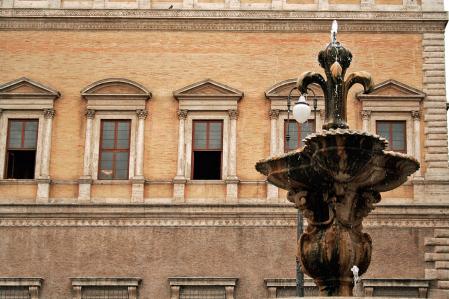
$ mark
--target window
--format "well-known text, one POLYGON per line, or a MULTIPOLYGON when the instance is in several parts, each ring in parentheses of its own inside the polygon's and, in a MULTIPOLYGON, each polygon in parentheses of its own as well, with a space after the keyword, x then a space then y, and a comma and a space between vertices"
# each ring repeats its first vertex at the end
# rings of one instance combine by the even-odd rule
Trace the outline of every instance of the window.
POLYGON ((101 123, 100 160, 99 158, 99 179, 125 180, 128 178, 130 143, 130 120, 102 120, 101 123))
POLYGON ((289 123, 286 119, 284 127, 284 151, 287 152, 298 148, 304 146, 303 139, 315 131, 315 120, 309 120, 302 124, 300 124, 294 120, 290 120, 289 123), (290 138, 287 143, 287 131, 289 134, 290 138))
POLYGON ((236 278, 208 277, 174 277, 168 279, 170 285, 171 299, 235 299, 235 289, 238 279, 236 278))
POLYGON ((192 149, 193 173, 193 180, 217 180, 221 179, 222 152, 223 150, 223 122, 220 120, 201 120, 193 122, 193 145, 192 149))
POLYGON ((385 138, 389 143, 389 150, 405 153, 407 152, 406 137, 406 121, 376 121, 376 133, 381 136, 385 138))
POLYGON ((43 280, 40 278, 0 278, 0 299, 39 299, 39 290, 41 286, 43 280))
POLYGON ((34 177, 36 160, 37 140, 38 120, 32 119, 10 119, 8 123, 7 150, 6 157, 6 179, 33 179, 34 177))
POLYGON ((204 299, 226 299, 226 295, 225 288, 221 286, 184 286, 180 288, 180 292, 179 299, 204 299))
POLYGON ((141 278, 129 278, 125 277, 109 278, 101 278, 88 277, 84 278, 72 278, 73 298, 76 299, 137 299, 137 289, 141 281, 141 278))

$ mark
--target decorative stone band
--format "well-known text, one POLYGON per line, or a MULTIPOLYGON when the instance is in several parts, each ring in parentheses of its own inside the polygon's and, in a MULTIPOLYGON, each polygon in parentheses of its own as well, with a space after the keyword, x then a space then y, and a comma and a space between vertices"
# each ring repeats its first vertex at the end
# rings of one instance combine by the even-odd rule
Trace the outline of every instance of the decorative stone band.
MULTIPOLYGON (((87 206, 79 205, 74 207, 61 205, 50 207, 43 205, 30 206, 26 205, 17 206, 11 205, 0 205, 0 227, 218 227, 271 227, 275 228, 296 227, 296 210, 290 205, 231 205, 224 207, 210 205, 156 206, 136 204, 132 206, 126 205, 91 205, 87 206), (142 210, 146 211, 145 216, 142 216, 142 210), (101 213, 109 215, 107 217, 101 216, 101 213), (60 217, 61 213, 67 216, 60 217)), ((364 227, 369 227, 436 228, 449 227, 449 214, 445 212, 449 206, 418 206, 414 207, 400 206, 391 207, 385 206, 379 206, 363 222, 364 227)))
POLYGON ((353 32, 444 32, 447 16, 444 12, 373 12, 363 11, 359 12, 337 11, 330 12, 326 11, 238 10, 144 10, 107 9, 95 10, 72 9, 0 9, 0 29, 27 29, 58 30, 66 29, 85 30, 101 29, 106 30, 164 30, 237 31, 258 31, 277 32, 281 31, 294 32, 328 32, 330 20, 335 19, 343 20, 341 25, 342 31, 353 32), (52 22, 46 21, 50 17, 52 22))

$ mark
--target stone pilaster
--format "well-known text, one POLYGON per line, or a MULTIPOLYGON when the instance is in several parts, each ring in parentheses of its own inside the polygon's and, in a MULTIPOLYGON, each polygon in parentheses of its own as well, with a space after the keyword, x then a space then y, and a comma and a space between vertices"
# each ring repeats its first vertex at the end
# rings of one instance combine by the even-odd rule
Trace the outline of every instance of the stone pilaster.
POLYGON ((50 178, 49 171, 50 161, 51 145, 52 125, 52 121, 55 115, 55 109, 44 109, 43 114, 44 112, 43 136, 42 149, 40 173, 37 179, 37 192, 36 201, 40 203, 48 203, 49 198, 50 186, 50 178))
MULTIPOLYGON (((271 119, 270 136, 270 156, 274 156, 274 155, 278 154, 279 150, 278 139, 277 133, 279 129, 278 126, 278 121, 280 113, 280 110, 276 109, 272 109, 269 111, 270 121, 271 119)), ((278 201, 279 191, 277 187, 269 183, 267 183, 267 200, 270 201, 278 201)))
POLYGON ((132 202, 143 202, 144 198, 144 184, 145 180, 143 175, 144 157, 144 138, 145 120, 148 114, 148 110, 140 109, 136 111, 138 119, 136 147, 135 172, 135 174, 132 180, 132 193, 131 198, 132 202))
POLYGON ((446 111, 445 74, 444 41, 444 33, 423 33, 423 50, 422 54, 423 58, 423 69, 424 73, 423 80, 423 90, 427 95, 424 101, 424 105, 425 112, 424 116, 425 142, 424 141, 426 152, 425 157, 425 161, 427 165, 426 178, 447 180, 449 175, 448 160, 447 123, 446 111))
POLYGON ((185 193, 185 185, 186 181, 185 174, 185 123, 187 118, 188 112, 187 110, 178 110, 177 114, 179 119, 178 140, 178 148, 177 167, 177 171, 175 179, 174 177, 173 197, 175 201, 184 201, 185 193))
POLYGON ((92 156, 92 150, 93 120, 95 116, 95 110, 91 109, 87 109, 85 114, 86 116, 86 122, 85 143, 84 154, 83 171, 83 175, 79 181, 79 189, 78 200, 83 201, 89 201, 91 196, 91 190, 92 176, 91 172, 92 166, 91 168, 92 156))
POLYGON ((366 132, 368 132, 370 131, 370 127, 371 111, 367 110, 363 110, 362 112, 361 110, 362 122, 363 120, 362 126, 362 130, 366 132))
POLYGON ((238 196, 238 184, 239 180, 236 174, 236 142, 237 136, 236 126, 238 115, 238 110, 229 110, 230 125, 229 146, 228 175, 225 181, 227 186, 226 201, 236 201, 238 196))
MULTIPOLYGON (((411 111, 411 115, 413 120, 413 143, 414 141, 413 148, 413 154, 416 160, 417 159, 420 163, 421 159, 421 137, 420 130, 421 132, 420 123, 420 112, 418 111, 411 111)), ((421 169, 419 169, 413 176, 417 177, 421 176, 421 169)))

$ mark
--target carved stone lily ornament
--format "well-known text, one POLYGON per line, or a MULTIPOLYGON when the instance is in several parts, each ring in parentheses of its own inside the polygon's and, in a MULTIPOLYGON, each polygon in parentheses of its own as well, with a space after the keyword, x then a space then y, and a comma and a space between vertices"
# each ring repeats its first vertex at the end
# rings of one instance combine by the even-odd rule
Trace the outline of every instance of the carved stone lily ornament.
POLYGON ((307 220, 307 228, 298 242, 297 255, 303 271, 314 279, 322 296, 352 296, 353 282, 352 266, 358 266, 360 276, 367 271, 371 259, 372 241, 369 235, 362 232, 362 221, 381 199, 380 192, 392 190, 407 181, 407 177, 419 169, 419 163, 411 156, 386 150, 388 144, 386 140, 374 134, 350 130, 346 122, 346 100, 349 89, 356 83, 362 84, 366 93, 374 87, 371 77, 367 72, 357 72, 345 76, 352 59, 352 53, 336 41, 336 25, 330 44, 319 53, 318 59, 325 72, 327 80, 319 73, 307 72, 299 77, 297 86, 301 93, 306 93, 308 85, 315 83, 323 89, 325 100, 325 120, 322 132, 313 134, 306 138, 304 147, 286 154, 260 161, 256 165, 256 169, 265 175, 270 183, 280 188, 288 190, 288 198, 307 220))

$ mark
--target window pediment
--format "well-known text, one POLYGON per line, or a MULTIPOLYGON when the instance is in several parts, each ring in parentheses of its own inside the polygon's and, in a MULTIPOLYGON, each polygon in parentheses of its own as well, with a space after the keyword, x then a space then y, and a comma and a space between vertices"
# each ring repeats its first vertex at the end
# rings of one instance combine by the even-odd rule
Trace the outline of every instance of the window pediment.
MULTIPOLYGON (((265 97, 271 101, 271 109, 275 109, 283 111, 287 111, 287 99, 290 92, 296 85, 297 79, 288 79, 277 83, 265 91, 265 97)), ((315 84, 308 86, 312 91, 308 93, 309 101, 310 101, 314 94, 317 99, 317 109, 320 110, 324 109, 324 98, 323 93, 320 87, 315 84)), ((299 95, 299 91, 293 91, 291 101, 292 99, 292 105, 299 95)))
POLYGON ((202 111, 219 111, 236 110, 238 105, 238 101, 244 96, 243 92, 236 89, 210 79, 207 79, 184 87, 173 92, 174 97, 179 101, 179 110, 202 111))
POLYGON ((398 81, 391 79, 376 85, 370 94, 361 93, 357 94, 357 98, 362 102, 362 110, 381 111, 388 111, 390 112, 395 111, 399 112, 402 111, 407 112, 413 110, 419 110, 421 101, 425 98, 426 94, 419 90, 398 81))
POLYGON ((32 80, 24 77, 23 77, 4 84, 0 86, 0 109, 21 110, 52 109, 54 100, 60 97, 60 93, 54 89, 32 80))
POLYGON ((89 85, 81 91, 82 97, 87 100, 87 109, 102 110, 132 110, 145 109, 145 102, 152 97, 151 91, 149 91, 139 83, 126 79, 120 78, 110 78, 108 79, 104 79, 93 83, 89 85))

